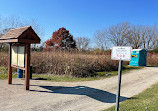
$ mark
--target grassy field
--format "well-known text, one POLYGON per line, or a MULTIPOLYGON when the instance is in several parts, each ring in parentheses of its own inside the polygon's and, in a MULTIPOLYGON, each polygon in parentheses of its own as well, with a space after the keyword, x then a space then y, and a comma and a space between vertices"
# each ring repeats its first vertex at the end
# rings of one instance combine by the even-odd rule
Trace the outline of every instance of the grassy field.
MULTIPOLYGON (((120 104, 120 111, 158 111, 158 83, 154 85, 143 92, 133 97, 132 98, 125 101, 120 104)), ((115 107, 112 107, 106 110, 103 111, 114 111, 115 109, 115 107)))
MULTIPOLYGON (((94 80, 103 79, 109 77, 115 76, 119 73, 116 71, 111 71, 109 72, 97 72, 95 75, 97 76, 93 77, 79 78, 75 77, 61 76, 63 75, 57 76, 59 75, 54 75, 38 74, 33 74, 33 79, 42 80, 46 80, 56 82, 66 82, 81 81, 90 81, 94 80)), ((7 79, 8 75, 7 74, 7 68, 3 67, 0 67, 0 79, 7 79)), ((144 67, 136 67, 128 66, 124 66, 123 73, 124 74, 125 74, 129 71, 135 69, 139 69, 144 67)), ((14 74, 13 77, 15 78, 18 76, 14 74)))

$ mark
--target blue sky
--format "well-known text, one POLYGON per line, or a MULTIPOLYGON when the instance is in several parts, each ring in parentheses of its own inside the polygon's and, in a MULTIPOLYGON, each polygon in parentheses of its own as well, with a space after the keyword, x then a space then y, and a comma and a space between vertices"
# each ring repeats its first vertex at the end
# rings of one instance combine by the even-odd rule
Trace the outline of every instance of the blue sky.
POLYGON ((89 38, 93 38, 93 36, 96 31, 97 30, 109 27, 109 26, 114 25, 120 22, 128 21, 132 24, 136 24, 151 25, 158 24, 158 1, 154 0, 0 0, 0 15, 3 16, 18 16, 23 18, 32 19, 37 19, 38 21, 44 29, 45 31, 44 40, 46 40, 51 37, 53 31, 58 30, 58 28, 63 27, 67 28, 74 37, 84 36, 89 38))

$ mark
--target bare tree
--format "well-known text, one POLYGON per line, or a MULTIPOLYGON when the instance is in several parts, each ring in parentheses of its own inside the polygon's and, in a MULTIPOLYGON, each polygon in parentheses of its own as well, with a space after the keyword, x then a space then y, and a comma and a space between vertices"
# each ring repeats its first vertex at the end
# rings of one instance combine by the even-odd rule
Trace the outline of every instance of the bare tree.
POLYGON ((131 35, 130 24, 127 22, 122 22, 124 23, 120 23, 116 25, 110 27, 108 30, 106 35, 109 41, 115 45, 118 46, 123 46, 128 45, 127 37, 128 39, 131 35))
POLYGON ((151 26, 135 25, 131 25, 127 22, 123 22, 116 25, 111 26, 108 28, 104 30, 101 30, 96 32, 94 38, 95 36, 95 41, 98 45, 101 50, 103 46, 104 47, 105 47, 103 43, 108 43, 109 40, 113 45, 119 46, 123 46, 128 45, 132 46, 132 47, 137 49, 138 48, 153 49, 157 47, 158 47, 158 29, 156 25, 155 26, 151 26))
MULTIPOLYGON (((0 15, 0 30, 2 26, 2 19, 0 15)), ((1 30, 0 32, 0 38, 2 35, 1 30)))
MULTIPOLYGON (((44 35, 44 30, 37 21, 38 20, 33 19, 28 23, 26 24, 31 26, 32 26, 32 27, 34 30, 38 35, 41 39, 42 40, 44 35)), ((37 49, 41 47, 43 42, 43 41, 40 43, 42 44, 32 44, 31 47, 36 50, 37 49)))
MULTIPOLYGON (((0 37, 9 31, 10 29, 17 28, 25 26, 32 26, 32 27, 39 36, 42 37, 44 35, 44 31, 41 26, 37 23, 37 20, 26 20, 22 18, 16 16, 12 16, 6 17, 5 18, 0 16, 0 37)), ((0 49, 2 49, 8 45, 5 44, 0 44, 0 49)), ((39 44, 38 46, 34 45, 33 46, 35 47, 39 47, 39 44)))
POLYGON ((146 49, 150 49, 154 48, 157 42, 158 34, 156 25, 154 26, 144 26, 142 32, 142 38, 143 46, 142 47, 146 49))
POLYGON ((44 36, 44 30, 38 22, 38 20, 34 19, 33 19, 28 23, 27 24, 31 26, 32 26, 32 27, 38 35, 39 37, 43 39, 42 37, 44 36))
POLYGON ((108 48, 108 45, 109 41, 106 36, 106 32, 107 34, 106 30, 100 30, 96 31, 96 33, 94 35, 94 43, 96 44, 97 48, 102 49, 100 50, 104 50, 108 48))
POLYGON ((131 45, 129 46, 133 46, 131 47, 135 49, 141 48, 142 44, 142 32, 141 34, 142 30, 142 26, 140 24, 139 26, 135 26, 131 27, 131 34, 129 35, 132 35, 127 37, 127 42, 131 45))
POLYGON ((154 49, 158 48, 158 27, 155 25, 154 25, 152 33, 153 33, 153 36, 151 42, 152 40, 152 46, 150 48, 154 49))
POLYGON ((111 42, 114 45, 118 46, 122 46, 129 45, 127 37, 128 38, 130 38, 131 34, 130 24, 127 22, 122 22, 124 23, 120 23, 116 25, 114 25, 106 29, 97 31, 94 35, 95 40, 94 38, 96 45, 99 47, 97 48, 103 49, 107 49, 111 42))
POLYGON ((86 50, 88 48, 90 41, 90 39, 85 37, 79 37, 75 39, 76 41, 77 48, 80 50, 86 50))
POLYGON ((127 39, 129 43, 132 47, 137 49, 138 48, 152 49, 156 47, 157 45, 158 31, 156 25, 154 26, 149 26, 137 25, 136 27, 134 24, 132 28, 131 26, 131 36, 127 38, 127 39))
POLYGON ((0 19, 0 24, 2 24, 1 28, 0 26, 0 31, 4 31, 5 28, 5 30, 10 29, 17 28, 27 26, 32 26, 32 27, 39 36, 42 37, 44 35, 44 31, 40 24, 37 22, 38 21, 34 19, 30 20, 26 20, 26 19, 15 16, 11 16, 4 18, 0 19))

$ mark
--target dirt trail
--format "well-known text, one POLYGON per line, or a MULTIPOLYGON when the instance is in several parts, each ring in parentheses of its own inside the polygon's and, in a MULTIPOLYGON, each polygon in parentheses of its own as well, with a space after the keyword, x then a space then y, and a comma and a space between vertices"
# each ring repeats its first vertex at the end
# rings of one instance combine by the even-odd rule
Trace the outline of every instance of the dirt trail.
MULTIPOLYGON (((17 79, 13 79, 13 85, 9 85, 7 84, 7 80, 0 80, 0 111, 97 111, 105 109, 110 107, 115 104, 115 98, 117 82, 117 76, 115 77, 107 78, 107 79, 91 81, 83 82, 52 82, 36 80, 31 80, 31 82, 30 91, 25 91, 24 88, 23 83, 24 85, 24 80, 17 79)), ((127 74, 122 75, 121 97, 121 101, 125 100, 128 98, 141 92, 155 83, 158 82, 158 68, 154 67, 148 67, 141 69, 132 71, 127 74)))

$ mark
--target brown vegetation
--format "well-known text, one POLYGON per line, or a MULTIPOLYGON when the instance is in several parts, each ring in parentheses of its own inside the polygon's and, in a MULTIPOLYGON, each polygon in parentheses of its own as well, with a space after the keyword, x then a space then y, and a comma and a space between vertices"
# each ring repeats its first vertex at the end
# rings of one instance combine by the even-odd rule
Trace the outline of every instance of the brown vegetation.
POLYGON ((147 56, 147 64, 153 66, 158 66, 158 53, 148 53, 147 56))
POLYGON ((0 52, 0 66, 7 66, 8 64, 8 57, 7 53, 4 52, 0 52))
MULTIPOLYGON (((117 70, 118 66, 118 62, 116 61, 111 60, 110 52, 109 54, 108 51, 106 55, 106 53, 98 55, 94 54, 84 54, 80 52, 69 52, 59 51, 56 51, 52 52, 32 52, 31 55, 31 63, 33 67, 33 71, 34 73, 43 74, 61 75, 77 77, 89 77, 96 76, 95 73, 95 72, 106 71, 112 71, 117 70)), ((148 53, 147 58, 147 64, 150 65, 154 66, 158 66, 158 54, 156 53, 148 53)), ((7 60, 8 58, 7 53, 1 52, 0 53, 0 66, 7 66, 7 60)), ((128 64, 128 62, 124 62, 124 64, 128 64)))
POLYGON ((52 74, 63 75, 79 77, 86 77, 95 76, 95 72, 102 71, 108 71, 117 70, 117 62, 112 61, 110 57, 110 55, 97 55, 85 54, 70 52, 59 52, 55 51, 57 52, 38 52, 32 53, 32 63, 34 67, 35 65, 35 72, 38 73, 47 73, 52 74))
MULTIPOLYGON (((112 61, 110 55, 108 54, 100 55, 84 54, 77 52, 68 52, 60 51, 57 51, 53 52, 32 52, 31 55, 31 63, 33 66, 33 71, 36 73, 45 73, 58 75, 62 75, 78 77, 88 77, 95 76, 95 72, 102 71, 110 71, 117 70, 118 62, 112 61)), ((0 55, 1 56, 0 61, 1 61, 0 64, 2 66, 7 66, 7 54, 1 52, 0 55)))

